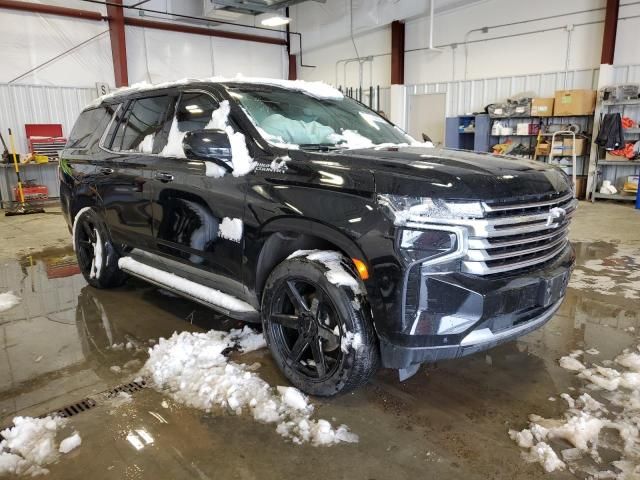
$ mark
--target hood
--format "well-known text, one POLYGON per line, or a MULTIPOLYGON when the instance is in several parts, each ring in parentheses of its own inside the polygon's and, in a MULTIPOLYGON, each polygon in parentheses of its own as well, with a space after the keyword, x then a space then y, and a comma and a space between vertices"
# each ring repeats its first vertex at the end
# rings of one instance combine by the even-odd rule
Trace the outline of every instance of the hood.
POLYGON ((374 175, 376 193, 467 200, 504 200, 514 198, 530 197, 566 191, 571 188, 568 178, 561 170, 536 161, 449 149, 417 147, 389 147, 378 149, 373 148, 343 151, 329 154, 327 158, 338 162, 345 168, 370 171, 374 175))

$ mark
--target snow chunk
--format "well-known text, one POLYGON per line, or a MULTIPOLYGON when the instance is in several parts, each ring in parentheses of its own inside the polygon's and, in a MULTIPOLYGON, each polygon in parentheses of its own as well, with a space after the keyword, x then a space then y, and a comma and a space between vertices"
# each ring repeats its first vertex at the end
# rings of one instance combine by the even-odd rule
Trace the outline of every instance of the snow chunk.
POLYGON ((228 117, 230 113, 230 105, 228 100, 223 100, 220 104, 218 108, 212 113, 212 118, 205 127, 205 129, 212 129, 225 130, 228 124, 228 117))
POLYGON ((344 147, 348 149, 360 149, 371 148, 375 146, 370 139, 361 135, 357 131, 351 130, 343 130, 341 134, 332 134, 328 136, 328 139, 341 147, 344 147))
POLYGON ((142 141, 138 146, 138 151, 142 153, 151 154, 153 149, 154 139, 155 134, 151 133, 144 137, 142 141))
POLYGON ((561 460, 559 458, 552 448, 546 442, 540 442, 531 448, 528 454, 523 454, 523 458, 527 461, 532 463, 537 462, 541 464, 546 472, 552 472, 556 470, 564 470, 566 467, 565 463, 561 460))
POLYGON ((80 436, 78 432, 74 432, 74 434, 62 440, 59 447, 59 452, 65 454, 80 446, 82 441, 80 436))
POLYGON ((215 178, 220 178, 224 176, 227 170, 223 167, 212 162, 208 161, 204 161, 205 167, 205 176, 215 178))
POLYGON ((166 145, 160 153, 161 156, 164 156, 180 158, 186 158, 186 156, 182 145, 184 137, 187 132, 183 132, 179 130, 177 118, 174 116, 169 133, 166 145))
POLYGON ((230 330, 230 338, 238 345, 240 352, 246 353, 266 347, 266 342, 264 337, 261 333, 257 333, 248 326, 244 326, 243 330, 237 329, 230 330))
POLYGON ((243 224, 242 220, 238 218, 234 218, 224 217, 219 227, 219 237, 230 240, 236 242, 240 242, 243 232, 243 224))
POLYGON ((349 353, 349 348, 352 348, 357 351, 361 347, 363 343, 362 341, 362 337, 360 333, 354 333, 347 330, 344 335, 341 339, 341 350, 345 353, 349 353))
POLYGON ((301 392, 296 388, 292 387, 288 387, 278 386, 277 390, 280 395, 283 402, 288 406, 296 410, 305 411, 309 409, 309 405, 307 397, 301 392))
POLYGON ((325 274, 329 281, 335 285, 340 286, 346 286, 352 289, 353 293, 357 295, 364 293, 359 281, 351 273, 346 270, 342 264, 343 257, 341 253, 336 251, 306 250, 298 250, 291 254, 287 259, 303 256, 312 261, 317 261, 321 263, 328 269, 325 274))
POLYGON ((73 225, 72 228, 72 238, 73 248, 75 252, 76 250, 76 246, 75 242, 76 236, 76 228, 78 220, 83 213, 87 211, 93 209, 90 207, 83 207, 83 208, 79 210, 74 219, 73 225))
POLYGON ((9 292, 0 293, 0 312, 8 310, 12 308, 20 302, 20 298, 11 291, 7 291, 9 292))
POLYGON ((94 233, 96 237, 96 241, 93 245, 94 251, 90 272, 90 278, 94 278, 99 279, 102 266, 103 262, 103 253, 104 247, 102 242, 101 237, 97 229, 94 229, 94 233))
POLYGON ((277 424, 276 431, 296 443, 310 442, 314 445, 327 445, 342 442, 353 442, 359 439, 344 426, 334 428, 325 420, 311 420, 313 409, 306 396, 293 387, 280 387, 274 389, 245 365, 229 361, 224 354, 227 349, 247 338, 250 331, 243 329, 240 335, 236 332, 228 333, 212 330, 206 333, 175 332, 169 339, 162 338, 149 352, 149 358, 143 370, 150 376, 152 386, 161 391, 166 392, 177 402, 209 412, 216 409, 223 409, 237 416, 247 411, 257 421, 277 424))
POLYGON ((188 293, 189 295, 226 309, 241 312, 246 312, 255 310, 251 305, 237 298, 220 291, 212 289, 165 271, 154 268, 139 262, 130 257, 121 257, 118 263, 120 269, 127 270, 167 286, 178 292, 188 293))
POLYGON ((66 420, 59 417, 53 417, 35 418, 18 416, 13 419, 14 426, 3 430, 0 434, 4 439, 0 444, 0 475, 8 474, 27 475, 32 476, 49 473, 45 466, 56 461, 58 457, 58 451, 55 440, 58 429, 66 424, 66 420))
POLYGON ((586 367, 580 361, 575 358, 571 356, 565 356, 560 359, 559 363, 562 368, 573 371, 583 371, 586 367))

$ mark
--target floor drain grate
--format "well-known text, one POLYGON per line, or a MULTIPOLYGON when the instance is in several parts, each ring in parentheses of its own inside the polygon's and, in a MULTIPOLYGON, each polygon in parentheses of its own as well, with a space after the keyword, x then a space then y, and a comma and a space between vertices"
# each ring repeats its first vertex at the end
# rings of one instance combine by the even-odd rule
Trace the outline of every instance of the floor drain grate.
POLYGON ((105 393, 106 398, 112 398, 123 392, 131 394, 140 390, 144 389, 147 385, 145 379, 137 381, 133 381, 129 383, 118 386, 106 392, 105 393))
POLYGON ((96 406, 97 402, 89 397, 78 402, 64 407, 59 409, 53 413, 64 418, 68 418, 88 410, 96 406))

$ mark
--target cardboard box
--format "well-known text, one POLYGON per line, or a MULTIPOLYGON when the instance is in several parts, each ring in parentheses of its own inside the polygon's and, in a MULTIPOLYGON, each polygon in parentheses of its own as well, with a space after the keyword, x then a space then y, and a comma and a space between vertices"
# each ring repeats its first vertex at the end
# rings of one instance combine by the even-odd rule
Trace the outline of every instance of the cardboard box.
POLYGON ((595 109, 596 92, 592 90, 562 90, 557 92, 556 90, 554 104, 554 116, 560 116, 592 115, 595 109))
POLYGON ((519 135, 529 135, 529 123, 518 123, 517 125, 516 134, 519 135))
MULTIPOLYGON (((575 138, 575 155, 585 155, 587 148, 587 139, 583 138, 575 138)), ((568 156, 573 156, 573 138, 565 138, 563 141, 563 151, 564 149, 563 155, 568 156)))
POLYGON ((608 152, 607 152, 605 156, 605 160, 608 161, 626 161, 628 160, 626 156, 622 155, 614 155, 608 152))
POLYGON ((564 142, 561 140, 557 140, 553 142, 553 144, 551 150, 554 156, 562 156, 564 153, 564 142))
POLYGON ((550 154, 551 150, 551 145, 548 143, 539 143, 536 147, 536 155, 543 156, 547 156, 550 154))
POLYGON ((531 115, 535 117, 548 117, 553 115, 554 105, 554 98, 533 98, 532 101, 531 111, 531 115))

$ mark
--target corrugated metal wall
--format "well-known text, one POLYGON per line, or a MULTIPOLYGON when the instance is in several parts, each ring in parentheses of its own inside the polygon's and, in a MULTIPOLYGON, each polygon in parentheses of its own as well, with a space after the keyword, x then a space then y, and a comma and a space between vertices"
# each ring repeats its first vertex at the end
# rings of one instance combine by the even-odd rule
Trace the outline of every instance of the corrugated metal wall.
POLYGON ((92 88, 58 87, 38 85, 28 85, 0 84, 0 130, 7 141, 7 128, 11 128, 15 135, 16 147, 19 152, 28 152, 24 128, 25 123, 53 123, 62 124, 64 136, 68 136, 80 111, 97 96, 96 90, 92 88))
MULTIPOLYGON (((593 89, 597 87, 599 68, 570 71, 566 71, 503 77, 499 77, 465 81, 431 83, 412 85, 408 86, 408 94, 447 93, 447 116, 453 116, 482 111, 487 104, 503 100, 517 94, 530 91, 541 97, 553 97, 556 90, 567 89, 593 89)), ((627 66, 614 66, 616 83, 640 83, 640 65, 629 65, 627 66)))

